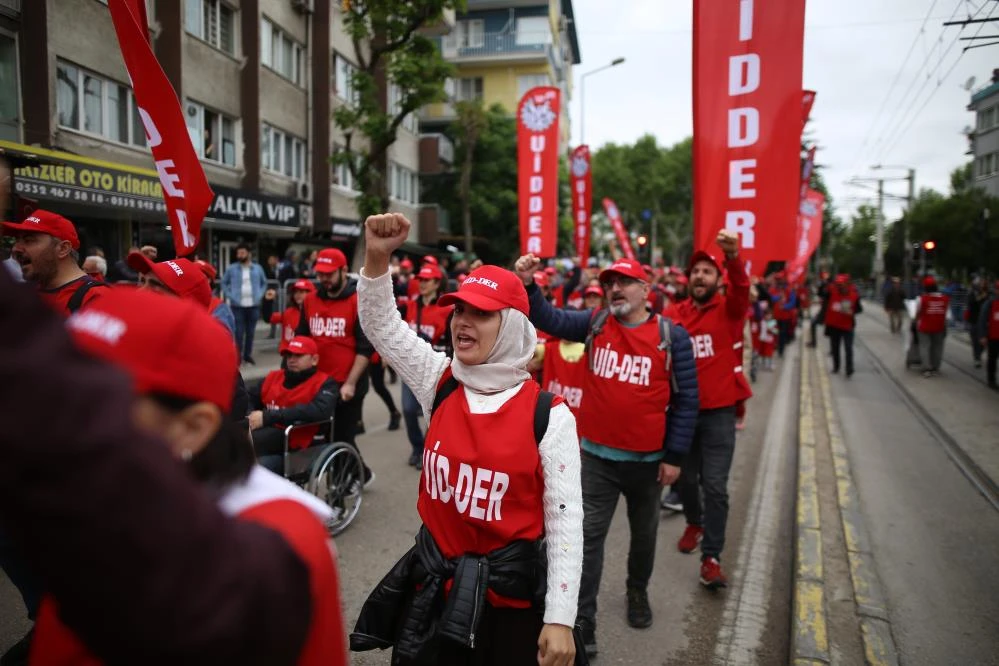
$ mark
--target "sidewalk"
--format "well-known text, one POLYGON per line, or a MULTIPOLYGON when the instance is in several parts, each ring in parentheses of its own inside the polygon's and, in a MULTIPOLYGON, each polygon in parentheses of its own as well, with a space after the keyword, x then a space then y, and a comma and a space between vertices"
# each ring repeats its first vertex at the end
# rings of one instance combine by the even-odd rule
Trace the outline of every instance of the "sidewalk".
MULTIPOLYGON (((906 370, 904 360, 904 336, 890 334, 887 317, 882 308, 872 304, 857 320, 857 342, 870 350, 880 368, 924 414, 938 432, 933 433, 955 449, 955 461, 965 473, 977 473, 979 482, 986 487, 982 492, 991 491, 994 503, 999 479, 999 394, 987 388, 983 369, 974 369, 966 334, 948 334, 944 352, 944 360, 939 377, 923 378, 917 369, 906 370), (962 467, 962 457, 967 468, 962 467)), ((902 331, 909 331, 907 320, 902 331)))
POLYGON ((274 340, 269 338, 270 330, 270 325, 260 321, 257 325, 254 338, 253 358, 256 362, 255 366, 245 363, 240 366, 240 371, 245 382, 249 382, 263 379, 269 372, 280 367, 281 359, 278 349, 278 345, 281 327, 276 328, 274 340))

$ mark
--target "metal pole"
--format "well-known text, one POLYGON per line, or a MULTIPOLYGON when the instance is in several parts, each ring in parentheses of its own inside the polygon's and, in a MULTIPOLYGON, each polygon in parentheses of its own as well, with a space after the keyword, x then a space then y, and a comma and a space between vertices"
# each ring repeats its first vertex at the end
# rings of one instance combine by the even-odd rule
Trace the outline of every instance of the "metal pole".
POLYGON ((915 169, 910 168, 908 171, 908 186, 907 207, 906 214, 903 218, 903 241, 904 245, 903 260, 903 288, 907 290, 911 279, 911 239, 910 234, 911 222, 910 217, 912 214, 914 206, 915 188, 915 169))
POLYGON ((876 223, 876 251, 873 266, 875 277, 875 294, 880 295, 883 282, 884 264, 884 225, 883 202, 883 187, 884 181, 878 178, 878 213, 876 223))
POLYGON ((580 102, 581 106, 580 111, 580 141, 579 145, 586 145, 585 142, 585 87, 586 73, 580 77, 580 102))

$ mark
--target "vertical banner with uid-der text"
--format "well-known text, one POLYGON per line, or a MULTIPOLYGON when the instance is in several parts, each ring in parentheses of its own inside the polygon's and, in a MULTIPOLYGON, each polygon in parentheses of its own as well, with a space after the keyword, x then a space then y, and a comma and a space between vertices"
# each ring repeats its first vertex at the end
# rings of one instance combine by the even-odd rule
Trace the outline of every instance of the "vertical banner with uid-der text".
POLYGON ((521 254, 530 253, 543 258, 554 257, 556 253, 558 224, 558 175, 560 90, 555 87, 537 87, 528 91, 519 102, 517 113, 518 184, 521 254))
POLYGON ((754 0, 694 0, 693 70, 694 134, 694 249, 710 251, 719 230, 725 228, 739 233, 742 254, 753 274, 762 275, 768 261, 783 260, 793 253, 799 200, 802 107, 802 59, 805 0, 784 0, 778 4, 754 0))
POLYGON ((575 253, 579 258, 580 266, 586 266, 590 251, 592 199, 592 176, 590 166, 590 155, 588 146, 582 145, 574 149, 571 154, 570 165, 570 183, 572 195, 572 210, 574 225, 574 241, 575 253))
POLYGON ((793 283, 801 280, 805 273, 807 263, 818 247, 821 241, 825 198, 823 194, 809 188, 800 203, 797 234, 795 251, 787 266, 787 273, 788 281, 793 283))
POLYGON ((630 242, 629 236, 625 227, 618 208, 615 202, 609 198, 604 198, 602 202, 607 216, 611 224, 621 250, 626 258, 634 260, 636 257, 630 242))

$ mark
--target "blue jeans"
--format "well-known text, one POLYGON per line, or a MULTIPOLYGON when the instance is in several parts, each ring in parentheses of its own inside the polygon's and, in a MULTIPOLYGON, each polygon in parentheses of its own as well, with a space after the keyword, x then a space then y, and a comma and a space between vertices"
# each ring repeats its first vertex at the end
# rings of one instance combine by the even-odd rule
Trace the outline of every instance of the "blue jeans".
POLYGON ((235 319, 235 334, 237 351, 244 360, 252 355, 255 327, 256 323, 259 318, 259 307, 255 306, 247 307, 231 306, 235 319))
POLYGON ((422 412, 422 408, 415 396, 404 382, 401 388, 402 409, 406 430, 407 436, 411 445, 413 453, 419 456, 423 453, 425 435, 422 430, 419 421, 422 412))
POLYGON ((691 525, 703 526, 702 557, 712 557, 719 559, 724 546, 729 504, 727 485, 734 452, 735 440, 735 406, 699 411, 692 447, 682 463, 680 491, 687 523, 691 525), (703 490, 703 505, 700 497, 703 490))

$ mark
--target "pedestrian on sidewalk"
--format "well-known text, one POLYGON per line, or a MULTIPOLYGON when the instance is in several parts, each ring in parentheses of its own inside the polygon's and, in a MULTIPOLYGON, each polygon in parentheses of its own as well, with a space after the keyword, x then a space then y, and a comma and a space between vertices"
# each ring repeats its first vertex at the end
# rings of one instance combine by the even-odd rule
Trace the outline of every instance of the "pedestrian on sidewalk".
POLYGON ((840 347, 845 353, 845 370, 847 379, 854 373, 854 362, 853 347, 856 324, 856 315, 862 313, 863 309, 858 291, 852 283, 849 274, 838 274, 829 289, 825 317, 825 331, 830 340, 833 365, 832 373, 838 373, 841 365, 840 347))
POLYGON ((947 324, 946 317, 950 300, 949 296, 939 292, 937 282, 933 276, 926 276, 923 280, 923 293, 920 297, 915 318, 919 340, 919 346, 923 370, 923 377, 932 377, 938 374, 943 355, 943 351, 947 324))
POLYGON ((984 304, 991 299, 986 280, 980 276, 974 278, 966 309, 965 315, 972 344, 973 359, 975 368, 982 368, 982 362, 981 358, 985 347, 980 341, 981 336, 977 331, 979 323, 979 318, 984 304))
POLYGON ((560 398, 542 392, 525 369, 535 352, 536 334, 528 318, 528 297, 518 276, 497 266, 482 266, 467 277, 456 291, 439 298, 441 307, 455 306, 450 328, 455 345, 454 359, 437 350, 399 318, 388 268, 390 255, 407 239, 412 224, 400 214, 371 215, 365 222, 365 264, 360 276, 359 301, 364 330, 416 396, 429 420, 417 506, 422 523, 415 545, 370 594, 350 638, 353 651, 393 647, 392 663, 401 666, 513 665, 570 666, 576 654, 573 632, 583 553, 579 447, 572 413, 560 398))
POLYGON ((827 273, 822 272, 817 290, 817 295, 820 306, 818 311, 811 320, 810 325, 810 336, 808 346, 814 348, 817 346, 817 328, 820 324, 824 325, 828 304, 829 293, 831 286, 831 282, 827 273))
POLYGON ((901 332, 905 307, 905 299, 901 284, 900 277, 892 277, 888 288, 885 293, 884 304, 884 308, 889 318, 891 334, 897 334, 901 332))
POLYGON ((987 348, 987 365, 986 369, 988 386, 993 389, 999 389, 997 382, 997 362, 999 362, 999 279, 995 283, 992 297, 982 304, 976 324, 976 329, 972 336, 983 347, 987 348))
POLYGON ((257 263, 252 261, 252 254, 250 246, 244 242, 237 245, 236 260, 228 267, 223 276, 222 283, 223 294, 228 301, 235 317, 235 331, 237 351, 241 354, 242 361, 251 364, 255 364, 252 355, 256 323, 260 317, 260 306, 267 287, 267 279, 263 268, 257 263))

